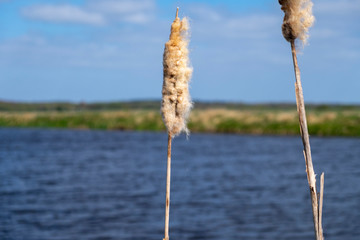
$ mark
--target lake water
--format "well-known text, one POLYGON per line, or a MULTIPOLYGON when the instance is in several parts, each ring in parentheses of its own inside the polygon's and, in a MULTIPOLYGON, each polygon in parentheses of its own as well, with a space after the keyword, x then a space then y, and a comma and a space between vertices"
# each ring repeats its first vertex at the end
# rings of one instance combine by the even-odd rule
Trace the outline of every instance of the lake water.
MULTIPOLYGON (((163 133, 99 131, 21 129, 0 129, 0 240, 81 240, 85 239, 158 240, 163 239, 166 174, 167 135, 163 133)), ((229 240, 236 239, 253 240, 266 239, 273 240, 288 239, 295 240, 314 239, 311 206, 300 137, 192 134, 188 140, 182 135, 173 141, 170 223, 170 239, 217 240, 229 240)), ((311 137, 315 171, 319 174, 325 171, 325 186, 323 219, 325 239, 340 240, 358 240, 360 235, 360 138, 319 138, 311 137)))

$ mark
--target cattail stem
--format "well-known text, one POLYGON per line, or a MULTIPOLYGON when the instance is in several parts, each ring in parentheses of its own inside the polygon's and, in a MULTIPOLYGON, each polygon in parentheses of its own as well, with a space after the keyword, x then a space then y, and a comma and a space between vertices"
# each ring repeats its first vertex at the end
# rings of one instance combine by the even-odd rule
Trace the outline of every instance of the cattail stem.
POLYGON ((166 197, 165 216, 165 235, 164 240, 169 240, 169 220, 170 202, 170 189, 171 171, 171 149, 172 137, 170 133, 168 135, 168 141, 167 160, 167 173, 166 192, 166 197))
POLYGON ((310 193, 312 205, 313 215, 315 234, 317 240, 322 240, 323 238, 322 233, 318 230, 321 228, 319 220, 319 203, 316 188, 316 179, 312 161, 310 144, 306 116, 305 107, 301 82, 300 75, 300 71, 298 66, 296 53, 295 42, 293 39, 291 42, 291 46, 294 68, 296 81, 295 83, 296 95, 297 109, 299 117, 300 131, 304 149, 304 155, 306 166, 307 177, 310 189, 310 193))
POLYGON ((322 216, 323 202, 324 186, 324 173, 322 173, 320 179, 320 191, 319 208, 319 231, 321 239, 321 240, 325 239, 323 237, 322 220, 322 216))

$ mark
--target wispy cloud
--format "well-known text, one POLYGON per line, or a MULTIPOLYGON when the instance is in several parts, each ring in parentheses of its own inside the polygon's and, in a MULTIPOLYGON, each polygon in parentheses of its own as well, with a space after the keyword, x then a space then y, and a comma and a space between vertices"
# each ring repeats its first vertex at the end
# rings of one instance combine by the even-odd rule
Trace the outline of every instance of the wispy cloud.
POLYGON ((229 32, 236 32, 246 37, 257 38, 262 41, 264 37, 275 34, 274 28, 278 28, 281 19, 276 16, 272 15, 260 15, 254 14, 252 15, 244 16, 235 18, 227 19, 226 24, 227 29, 228 28, 229 32))
POLYGON ((138 23, 140 24, 148 22, 153 18, 149 15, 141 13, 136 13, 134 14, 128 15, 124 17, 123 18, 124 21, 132 23, 138 23))
POLYGON ((216 11, 216 10, 205 5, 192 5, 189 9, 190 14, 201 20, 216 22, 220 21, 222 18, 221 14, 216 11))
POLYGON ((192 4, 187 7, 191 17, 194 21, 194 25, 198 26, 197 30, 193 31, 199 31, 208 37, 211 34, 213 38, 218 39, 220 38, 225 39, 243 39, 247 38, 263 40, 264 37, 274 34, 274 28, 278 29, 279 24, 281 24, 281 17, 270 14, 261 14, 257 13, 249 14, 243 14, 241 15, 235 14, 230 11, 222 9, 218 9, 202 4, 192 4))
POLYGON ((23 9, 22 14, 26 17, 32 19, 44 21, 55 22, 75 23, 97 25, 101 25, 105 24, 105 20, 102 15, 94 12, 90 12, 75 6, 69 5, 34 5, 36 6, 31 6, 23 9))
POLYGON ((59 23, 72 23, 96 25, 104 25, 113 22, 125 22, 138 24, 142 24, 150 21, 153 17, 153 12, 155 9, 155 2, 152 0, 137 0, 133 1, 127 0, 106 0, 98 1, 90 0, 85 5, 77 6, 69 4, 63 5, 35 5, 22 9, 22 15, 30 19, 59 23))
POLYGON ((318 12, 331 13, 336 15, 343 14, 355 13, 358 14, 360 10, 360 0, 341 0, 343 1, 335 0, 330 0, 328 1, 322 1, 314 4, 314 10, 318 12))
POLYGON ((110 13, 116 13, 129 14, 141 12, 145 11, 154 10, 155 8, 155 2, 151 0, 104 0, 100 1, 96 0, 96 1, 93 0, 89 2, 89 7, 93 9, 97 9, 98 11, 110 13))
POLYGON ((104 15, 109 21, 114 22, 125 22, 139 24, 143 24, 151 21, 154 17, 154 11, 156 8, 155 2, 152 0, 103 0, 101 1, 91 0, 86 7, 92 10, 100 13, 104 15))

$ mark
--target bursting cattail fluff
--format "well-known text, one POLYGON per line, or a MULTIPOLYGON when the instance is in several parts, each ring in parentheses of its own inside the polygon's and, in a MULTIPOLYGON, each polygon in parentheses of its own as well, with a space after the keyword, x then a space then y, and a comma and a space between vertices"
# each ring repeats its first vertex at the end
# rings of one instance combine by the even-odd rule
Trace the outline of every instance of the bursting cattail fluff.
POLYGON ((285 39, 290 42, 296 39, 300 39, 305 46, 308 36, 308 28, 312 26, 315 19, 312 13, 312 9, 313 3, 309 0, 279 0, 281 7, 285 14, 282 27, 282 32, 285 39))
POLYGON ((189 25, 186 18, 180 19, 177 12, 176 17, 171 26, 171 31, 169 40, 165 45, 163 60, 163 77, 162 100, 161 113, 166 127, 169 134, 173 137, 184 131, 188 134, 188 130, 186 124, 192 105, 191 98, 190 98, 188 85, 192 74, 192 69, 190 66, 188 46, 189 41, 188 36, 189 25))

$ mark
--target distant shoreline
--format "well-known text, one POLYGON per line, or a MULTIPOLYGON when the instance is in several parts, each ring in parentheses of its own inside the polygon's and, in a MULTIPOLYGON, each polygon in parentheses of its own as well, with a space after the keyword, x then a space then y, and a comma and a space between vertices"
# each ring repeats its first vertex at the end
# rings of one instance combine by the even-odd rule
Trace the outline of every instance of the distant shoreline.
MULTIPOLYGON (((44 102, 31 102, 11 101, 1 100, 0 98, 0 112, 40 111, 38 112, 47 111, 85 111, 108 110, 133 110, 137 109, 146 110, 156 110, 160 109, 161 100, 142 100, 124 101, 102 102, 68 102, 64 101, 44 102)), ((212 109, 216 108, 227 109, 276 109, 289 110, 296 109, 296 104, 294 103, 283 102, 267 103, 248 103, 225 101, 195 101, 195 109, 212 109)), ((326 110, 356 110, 360 111, 360 104, 346 104, 308 103, 306 105, 307 109, 326 110)))
MULTIPOLYGON (((153 131, 166 131, 160 113, 160 101, 136 101, 128 102, 79 104, 67 103, 18 103, 0 102, 0 127, 32 127, 55 128, 90 129, 117 130, 153 131)), ((188 126, 192 132, 213 133, 229 133, 265 135, 299 135, 298 121, 295 104, 252 104, 230 103, 196 103, 189 120, 188 126)), ((307 106, 308 122, 310 135, 317 136, 343 136, 360 137, 360 105, 315 105, 311 104, 307 106)))

